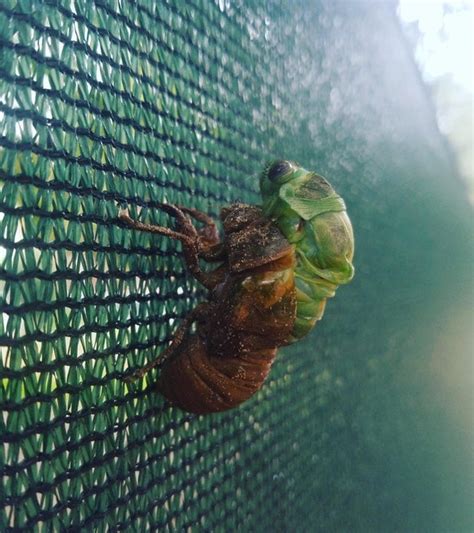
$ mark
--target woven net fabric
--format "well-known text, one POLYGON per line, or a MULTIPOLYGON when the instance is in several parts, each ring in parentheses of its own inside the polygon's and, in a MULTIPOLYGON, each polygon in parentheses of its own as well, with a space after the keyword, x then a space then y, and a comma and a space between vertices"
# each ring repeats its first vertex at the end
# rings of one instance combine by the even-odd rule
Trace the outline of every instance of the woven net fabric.
MULTIPOLYGON (((432 354, 442 310, 460 308, 462 286, 467 277, 461 258, 468 233, 467 213, 448 152, 434 125, 433 113, 395 19, 393 4, 318 2, 151 2, 144 0, 4 0, 0 5, 0 289, 2 316, 0 324, 2 531, 55 531, 91 529, 95 531, 289 531, 393 529, 447 525, 452 483, 438 479, 451 449, 464 450, 449 416, 440 419, 432 401, 435 384, 423 365, 432 354), (239 410, 199 418, 171 407, 151 389, 156 373, 134 386, 126 385, 122 378, 152 359, 168 344, 178 323, 206 294, 186 271, 176 242, 131 230, 118 220, 118 207, 127 205, 135 219, 169 226, 171 220, 156 208, 161 201, 191 206, 216 216, 221 206, 234 201, 258 202, 258 171, 272 157, 290 158, 327 176, 347 202, 356 233, 356 280, 329 303, 325 318, 305 341, 281 351, 265 387, 239 410), (457 276, 443 282, 447 255, 457 268, 457 276)), ((457 525, 469 524, 461 513, 457 525)))

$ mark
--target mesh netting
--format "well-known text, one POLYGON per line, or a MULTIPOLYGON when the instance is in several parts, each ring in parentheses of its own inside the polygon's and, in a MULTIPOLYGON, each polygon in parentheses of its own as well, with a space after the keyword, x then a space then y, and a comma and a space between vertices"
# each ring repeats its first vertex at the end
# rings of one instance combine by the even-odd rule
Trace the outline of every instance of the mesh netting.
MULTIPOLYGON (((398 381, 401 361, 419 360, 428 349, 448 291, 454 303, 453 286, 432 296, 430 288, 440 279, 447 250, 432 245, 443 240, 461 199, 439 211, 439 200, 454 195, 453 172, 390 5, 318 3, 149 2, 145 0, 4 1, 0 6, 0 179, 0 277, 3 319, 0 323, 2 420, 3 530, 190 530, 301 531, 429 524, 440 517, 429 510, 446 494, 432 481, 432 464, 411 455, 432 419, 429 401, 430 383, 414 388, 410 379, 398 381), (327 175, 348 203, 357 239, 356 280, 330 303, 323 322, 307 340, 280 352, 266 386, 239 410, 198 418, 170 407, 150 389, 156 374, 152 372, 141 384, 127 387, 121 378, 153 358, 167 345, 177 324, 206 294, 185 270, 176 242, 128 229, 117 217, 119 205, 128 205, 134 218, 167 226, 171 221, 155 207, 163 201, 196 207, 216 217, 221 206, 232 201, 258 202, 256 175, 270 157, 287 157, 327 175), (405 487, 432 487, 420 506, 413 504, 405 487), (425 477, 412 474, 412 461, 418 461, 425 477), (392 84, 405 80, 395 96, 392 84), (429 249, 430 264, 422 260, 429 249)), ((449 238, 451 260, 463 246, 465 218, 456 217, 457 232, 449 238)), ((421 367, 403 366, 402 376, 425 375, 421 367)))

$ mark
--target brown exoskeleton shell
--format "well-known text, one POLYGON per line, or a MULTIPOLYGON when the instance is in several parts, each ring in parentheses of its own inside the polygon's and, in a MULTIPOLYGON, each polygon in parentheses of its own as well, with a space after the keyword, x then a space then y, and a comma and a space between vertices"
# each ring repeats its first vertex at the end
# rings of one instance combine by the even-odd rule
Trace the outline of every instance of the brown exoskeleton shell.
POLYGON ((294 275, 294 249, 270 220, 264 217, 259 208, 243 204, 235 204, 222 210, 221 217, 224 229, 224 238, 221 242, 214 224, 206 215, 195 210, 166 205, 162 207, 177 219, 177 231, 135 222, 124 212, 119 217, 135 229, 150 231, 181 240, 187 265, 196 278, 209 289, 208 301, 197 306, 178 329, 168 349, 149 365, 138 371, 139 376, 163 361, 157 388, 170 402, 186 411, 202 414, 223 411, 237 406, 249 398, 261 387, 269 372, 279 346, 286 344, 294 325, 296 310, 294 275), (212 272, 201 272, 198 259, 223 262, 212 272), (206 224, 198 231, 191 222, 190 216, 206 224), (197 322, 196 333, 190 334, 188 330, 192 322, 197 322))

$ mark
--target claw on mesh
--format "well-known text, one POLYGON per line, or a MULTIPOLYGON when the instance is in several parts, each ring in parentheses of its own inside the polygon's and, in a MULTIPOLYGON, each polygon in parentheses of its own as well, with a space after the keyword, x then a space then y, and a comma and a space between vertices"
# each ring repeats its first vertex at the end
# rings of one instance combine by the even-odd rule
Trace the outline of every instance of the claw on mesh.
POLYGON ((134 383, 145 375, 146 371, 145 372, 143 368, 141 368, 131 373, 133 374, 124 377, 123 380, 124 381, 128 384, 130 384, 134 383))
POLYGON ((127 207, 124 208, 120 206, 118 214, 118 218, 122 220, 126 220, 130 219, 129 211, 127 207))

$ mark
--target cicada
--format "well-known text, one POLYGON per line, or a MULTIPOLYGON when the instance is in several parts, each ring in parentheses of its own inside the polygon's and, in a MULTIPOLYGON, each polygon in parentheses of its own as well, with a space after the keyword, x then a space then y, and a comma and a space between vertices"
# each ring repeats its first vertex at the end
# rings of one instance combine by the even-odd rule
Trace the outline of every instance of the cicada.
POLYGON ((279 348, 303 337, 323 315, 326 299, 333 296, 338 285, 349 281, 353 275, 353 233, 344 203, 324 178, 289 161, 277 161, 268 165, 261 174, 260 185, 263 201, 261 207, 238 203, 223 208, 220 213, 223 235, 219 234, 216 223, 206 214, 196 209, 168 204, 159 206, 176 220, 173 228, 146 224, 131 219, 127 211, 121 211, 119 218, 133 229, 159 234, 180 241, 187 268, 208 291, 207 300, 197 305, 182 322, 169 345, 156 359, 134 373, 130 379, 137 379, 159 364, 161 368, 156 389, 173 404, 188 412, 203 414, 229 410, 247 400, 263 385, 279 348), (213 270, 201 270, 201 261, 217 264, 213 270), (193 323, 197 327, 191 332, 193 323))

